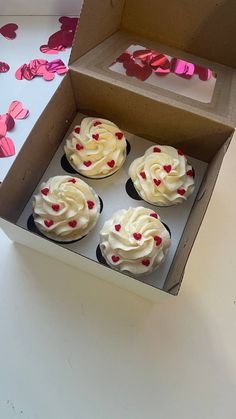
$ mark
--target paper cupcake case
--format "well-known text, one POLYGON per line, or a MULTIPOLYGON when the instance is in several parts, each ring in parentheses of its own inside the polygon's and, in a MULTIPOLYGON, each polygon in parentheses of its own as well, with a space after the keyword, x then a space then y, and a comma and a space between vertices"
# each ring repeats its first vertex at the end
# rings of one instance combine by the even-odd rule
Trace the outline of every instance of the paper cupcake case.
MULTIPOLYGON (((124 208, 143 206, 152 210, 158 213, 161 219, 171 231, 172 244, 163 263, 156 271, 149 275, 136 279, 156 287, 162 289, 171 265, 192 208, 205 174, 208 165, 204 162, 186 155, 189 164, 193 166, 195 174, 195 189, 191 197, 184 204, 168 207, 157 207, 147 203, 140 199, 133 199, 127 192, 127 183, 129 180, 128 170, 132 161, 143 154, 151 146, 156 144, 148 140, 134 135, 124 131, 128 144, 128 154, 125 162, 120 170, 107 178, 99 179, 90 179, 78 174, 66 162, 64 154, 64 145, 67 137, 75 125, 78 125, 84 116, 78 113, 66 135, 55 154, 35 190, 24 209, 19 219, 17 224, 23 228, 27 228, 38 234, 33 225, 32 220, 32 200, 33 196, 38 190, 41 183, 56 175, 71 175, 76 176, 87 182, 96 192, 102 201, 103 208, 97 223, 91 232, 86 236, 78 241, 71 243, 58 243, 56 244, 95 261, 101 260, 98 247, 99 243, 99 233, 105 222, 118 210, 124 208)), ((158 136, 157 131, 157 143, 162 144, 161 140, 158 136)), ((118 120, 113 122, 118 124, 118 120)))

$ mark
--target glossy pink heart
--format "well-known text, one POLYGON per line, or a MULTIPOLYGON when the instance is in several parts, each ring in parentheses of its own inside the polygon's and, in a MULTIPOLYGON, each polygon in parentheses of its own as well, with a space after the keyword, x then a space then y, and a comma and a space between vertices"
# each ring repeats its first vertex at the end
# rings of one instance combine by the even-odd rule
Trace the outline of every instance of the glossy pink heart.
POLYGON ((14 32, 18 29, 18 25, 17 25, 13 23, 9 23, 0 28, 0 32, 6 39, 11 40, 16 38, 16 33, 14 32))
POLYGON ((10 67, 7 63, 3 62, 0 61, 0 73, 5 73, 9 71, 10 67))
POLYGON ((29 114, 29 110, 23 108, 23 106, 21 102, 19 101, 13 101, 10 105, 8 112, 11 116, 13 118, 18 120, 19 119, 23 119, 27 118, 29 114))
POLYGON ((7 137, 4 137, 0 138, 0 157, 9 157, 14 155, 15 153, 15 149, 13 141, 9 138, 7 137))

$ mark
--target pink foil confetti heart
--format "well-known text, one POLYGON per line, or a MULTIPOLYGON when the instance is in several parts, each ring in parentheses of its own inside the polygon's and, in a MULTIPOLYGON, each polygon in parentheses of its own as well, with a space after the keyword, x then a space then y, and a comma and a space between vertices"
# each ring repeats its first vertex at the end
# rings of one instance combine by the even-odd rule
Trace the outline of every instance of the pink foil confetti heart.
POLYGON ((0 28, 0 34, 6 38, 8 40, 12 40, 16 38, 16 32, 14 32, 18 29, 18 25, 17 25, 13 23, 9 23, 0 28))
POLYGON ((62 60, 57 59, 50 62, 46 60, 42 59, 34 59, 29 62, 29 64, 24 64, 17 69, 15 76, 19 81, 24 79, 31 80, 35 77, 43 77, 45 81, 50 81, 54 79, 55 75, 56 74, 60 75, 64 75, 68 70, 67 66, 63 62, 62 60))
POLYGON ((195 69, 195 65, 186 61, 180 59, 174 58, 172 58, 171 63, 171 70, 177 75, 186 78, 190 78, 193 76, 195 69))
POLYGON ((0 157, 9 157, 14 155, 15 153, 15 147, 13 142, 10 138, 6 137, 2 137, 1 139, 0 137, 0 157))
POLYGON ((41 47, 40 45, 40 50, 42 53, 51 54, 58 54, 58 52, 62 51, 66 50, 64 49, 66 48, 61 45, 57 47, 53 48, 51 48, 47 45, 42 45, 41 47))
POLYGON ((77 26, 78 20, 78 18, 73 17, 69 17, 63 16, 59 18, 59 22, 61 23, 61 30, 68 30, 75 31, 77 26))
POLYGON ((23 108, 23 106, 21 102, 19 101, 13 101, 10 105, 8 111, 8 112, 12 118, 19 120, 20 119, 25 119, 27 118, 29 114, 29 110, 23 108))
POLYGON ((54 33, 49 37, 47 45, 43 45, 40 47, 40 51, 44 53, 51 54, 57 54, 57 53, 66 49, 72 47, 72 45, 77 25, 79 19, 77 18, 72 18, 64 16, 63 16, 59 18, 59 22, 61 23, 61 29, 58 31, 54 33))
POLYGON ((7 63, 3 62, 0 61, 0 73, 5 73, 9 71, 10 67, 7 63))

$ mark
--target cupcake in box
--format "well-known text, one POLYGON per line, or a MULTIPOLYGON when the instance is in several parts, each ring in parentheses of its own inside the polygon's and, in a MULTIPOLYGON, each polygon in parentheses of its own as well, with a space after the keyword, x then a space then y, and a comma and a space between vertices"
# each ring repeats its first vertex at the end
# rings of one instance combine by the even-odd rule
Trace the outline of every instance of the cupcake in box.
POLYGON ((98 220, 100 212, 100 203, 99 198, 95 191, 86 183, 80 179, 69 176, 56 176, 49 179, 48 181, 41 184, 39 191, 33 198, 33 215, 35 224, 38 230, 45 236, 53 240, 60 242, 72 242, 80 239, 88 234, 93 228, 98 220))
POLYGON ((80 174, 89 178, 97 179, 106 177, 111 175, 118 171, 123 165, 125 161, 127 153, 127 145, 124 133, 112 122, 101 118, 96 118, 88 117, 83 119, 80 126, 75 126, 73 132, 69 135, 64 148, 67 159, 71 166, 80 174))
POLYGON ((186 201, 192 194, 194 190, 194 171, 191 165, 189 165, 185 156, 182 150, 178 150, 170 146, 158 145, 148 148, 144 155, 134 160, 130 166, 129 171, 129 175, 138 194, 143 200, 157 206, 170 206, 180 204, 186 201))
POLYGON ((157 269, 164 260, 171 244, 170 232, 161 221, 157 213, 150 209, 142 207, 132 208, 119 210, 105 223, 100 233, 100 248, 102 255, 109 266, 121 272, 129 274, 136 277, 150 274, 157 269))

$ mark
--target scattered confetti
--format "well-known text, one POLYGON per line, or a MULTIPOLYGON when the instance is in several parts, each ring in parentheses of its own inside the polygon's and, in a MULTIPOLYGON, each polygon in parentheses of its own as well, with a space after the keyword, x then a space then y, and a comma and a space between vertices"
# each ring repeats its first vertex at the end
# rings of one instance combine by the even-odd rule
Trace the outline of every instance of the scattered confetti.
POLYGON ((50 62, 46 60, 42 59, 34 59, 29 62, 29 64, 24 64, 19 67, 15 73, 15 77, 19 80, 27 79, 25 80, 31 80, 36 77, 43 77, 45 81, 50 81, 54 79, 56 74, 60 75, 64 75, 68 70, 67 66, 60 59, 56 59, 50 62))
POLYGON ((7 63, 3 62, 0 61, 0 73, 5 73, 9 71, 10 67, 7 63))
POLYGON ((77 25, 79 19, 78 18, 74 18, 63 16, 59 18, 59 22, 61 23, 61 29, 50 36, 46 45, 41 45, 39 50, 43 53, 52 54, 56 54, 68 48, 72 47, 72 44, 74 37, 77 25))
POLYGON ((0 34, 6 38, 8 40, 12 40, 16 38, 16 32, 14 32, 18 29, 18 25, 17 25, 13 23, 8 23, 0 28, 0 34))
POLYGON ((0 116, 0 158, 13 156, 15 153, 15 147, 12 139, 6 136, 7 132, 11 131, 15 125, 15 120, 19 120, 27 118, 29 115, 29 111, 23 108, 23 106, 21 102, 14 100, 10 105, 7 113, 0 116))

